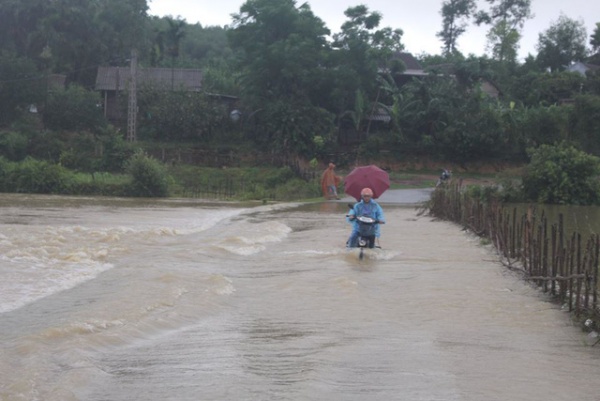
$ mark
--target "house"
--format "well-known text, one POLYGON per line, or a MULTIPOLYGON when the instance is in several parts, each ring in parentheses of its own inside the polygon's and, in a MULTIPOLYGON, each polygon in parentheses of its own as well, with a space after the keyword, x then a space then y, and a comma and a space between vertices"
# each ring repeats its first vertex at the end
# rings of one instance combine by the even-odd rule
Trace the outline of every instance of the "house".
MULTIPOLYGON (((414 77, 420 78, 428 75, 428 72, 425 72, 417 59, 410 53, 399 52, 392 56, 392 61, 401 61, 405 68, 402 72, 394 75, 394 82, 399 88, 409 82, 414 77)), ((386 124, 390 122, 391 118, 388 112, 383 107, 374 107, 366 118, 372 122, 386 124)), ((388 68, 380 67, 378 72, 383 73, 389 72, 388 68)))
POLYGON ((47 77, 47 87, 49 91, 53 91, 64 90, 66 87, 66 75, 60 74, 49 74, 47 77))
MULTIPOLYGON (((479 78, 478 82, 477 82, 482 92, 488 96, 492 98, 496 99, 502 96, 502 93, 499 87, 491 80, 484 78, 479 78)), ((441 64, 429 66, 426 71, 432 74, 442 74, 447 75, 452 77, 456 77, 455 65, 451 63, 447 63, 445 64, 441 64)))
POLYGON ((600 65, 591 64, 578 61, 573 63, 566 68, 566 71, 572 72, 576 72, 584 76, 586 76, 587 71, 596 71, 600 70, 600 65))
MULTIPOLYGON (((103 99, 104 116, 112 123, 119 126, 123 126, 127 119, 127 111, 119 97, 128 91, 131 79, 131 67, 99 67, 96 79, 95 89, 101 92, 103 99)), ((136 88, 141 88, 148 86, 165 90, 182 90, 196 92, 201 92, 203 76, 201 70, 195 69, 160 68, 137 68, 136 88)))
MULTIPOLYGON (((429 75, 429 73, 425 71, 417 59, 410 53, 402 52, 397 52, 392 57, 392 61, 401 61, 405 68, 401 73, 394 74, 394 80, 399 88, 400 87, 409 82, 413 77, 420 78, 429 75)), ((386 69, 380 67, 379 72, 386 72, 386 69)))
POLYGON ((403 62, 406 68, 400 75, 412 77, 413 76, 419 77, 420 76, 425 76, 429 74, 424 70, 420 63, 413 55, 409 53, 402 52, 397 54, 395 58, 403 62))

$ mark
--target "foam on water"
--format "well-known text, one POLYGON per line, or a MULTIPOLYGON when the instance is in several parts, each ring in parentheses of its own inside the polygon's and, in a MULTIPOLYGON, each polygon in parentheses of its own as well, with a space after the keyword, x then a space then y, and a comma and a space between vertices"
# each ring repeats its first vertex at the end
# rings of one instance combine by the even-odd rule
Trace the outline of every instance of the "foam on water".
POLYGON ((241 224, 235 227, 235 232, 230 235, 226 235, 213 246, 215 247, 240 256, 249 256, 260 252, 266 249, 267 244, 271 243, 280 242, 285 239, 292 230, 290 227, 277 221, 269 221, 260 223, 249 223, 241 224))
MULTIPOLYGON (((86 213, 80 209, 73 212, 74 225, 50 225, 38 226, 31 224, 19 224, 18 216, 25 214, 17 211, 9 224, 1 224, 2 230, 0 237, 0 276, 4 277, 0 282, 0 313, 9 312, 56 293, 67 290, 97 277, 101 273, 113 268, 112 257, 117 254, 121 254, 140 244, 159 242, 163 238, 190 235, 208 230, 229 219, 252 210, 244 208, 220 209, 221 210, 192 208, 187 215, 179 213, 175 220, 171 209, 161 209, 153 210, 154 219, 148 220, 148 209, 133 209, 125 221, 123 215, 114 216, 107 212, 99 227, 97 219, 92 226, 85 226, 86 213), (144 215, 144 219, 137 218, 139 214, 144 215)), ((240 252, 252 253, 260 250, 261 243, 279 238, 285 230, 276 227, 271 227, 273 234, 264 233, 263 238, 250 244, 251 250, 242 248, 240 252)), ((43 209, 27 209, 27 219, 47 219, 48 211, 43 209)), ((93 213, 99 212, 94 208, 93 213)))
POLYGON ((72 236, 81 234, 71 230, 71 236, 59 233, 53 230, 46 230, 42 237, 30 235, 20 235, 16 233, 10 238, 6 236, 0 247, 0 270, 4 279, 0 281, 0 312, 8 312, 55 293, 69 289, 83 282, 93 279, 103 272, 113 267, 107 260, 111 251, 105 242, 88 243, 84 246, 76 241, 72 236))

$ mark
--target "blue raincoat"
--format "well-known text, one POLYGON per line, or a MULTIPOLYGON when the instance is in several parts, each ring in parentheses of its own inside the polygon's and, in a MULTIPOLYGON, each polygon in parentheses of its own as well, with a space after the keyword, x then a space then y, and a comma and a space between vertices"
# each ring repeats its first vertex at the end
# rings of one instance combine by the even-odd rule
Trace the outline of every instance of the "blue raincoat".
MULTIPOLYGON (((368 203, 363 200, 355 204, 353 208, 349 211, 348 216, 368 216, 382 223, 386 222, 383 210, 379 204, 371 199, 368 203)), ((347 216, 347 221, 352 224, 352 232, 347 242, 347 247, 356 247, 356 244, 358 236, 358 222, 355 218, 351 219, 347 216)), ((377 224, 375 228, 376 230, 375 234, 376 238, 380 238, 380 224, 377 224)))

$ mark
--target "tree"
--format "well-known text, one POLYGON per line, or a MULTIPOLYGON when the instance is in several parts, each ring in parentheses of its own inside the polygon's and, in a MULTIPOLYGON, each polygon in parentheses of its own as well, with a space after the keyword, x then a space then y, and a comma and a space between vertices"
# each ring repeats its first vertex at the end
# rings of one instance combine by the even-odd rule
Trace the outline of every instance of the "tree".
POLYGON ((192 93, 182 90, 164 91, 157 87, 145 86, 139 93, 139 106, 142 111, 139 122, 140 134, 141 138, 172 142, 183 141, 190 141, 206 143, 223 131, 228 125, 227 111, 222 103, 215 100, 203 93, 192 93))
POLYGON ((538 43, 536 47, 538 54, 537 58, 540 65, 551 69, 551 71, 562 71, 574 61, 581 61, 585 59, 586 55, 586 45, 587 33, 583 20, 576 21, 562 14, 561 14, 558 20, 551 25, 549 29, 544 32, 539 34, 538 43))
POLYGON ((477 25, 486 24, 491 26, 488 36, 488 46, 492 51, 492 56, 499 61, 515 61, 518 44, 521 36, 520 32, 526 20, 532 18, 531 9, 531 0, 486 0, 490 5, 489 11, 481 10, 476 15, 476 21, 477 25))
POLYGON ((102 60, 114 65, 119 64, 130 57, 131 49, 135 48, 139 50, 141 54, 145 54, 150 45, 147 38, 147 31, 148 22, 147 13, 148 9, 147 0, 104 0, 93 20, 101 40, 102 46, 99 50, 102 51, 102 60))
POLYGON ((487 35, 488 43, 488 49, 491 50, 492 57, 496 60, 501 62, 506 61, 513 63, 515 63, 517 58, 518 44, 521 37, 519 32, 517 29, 511 28, 509 23, 505 21, 498 21, 490 30, 487 35))
POLYGON ((268 0, 248 0, 242 5, 238 14, 234 14, 232 28, 228 33, 232 49, 239 51, 238 65, 241 71, 246 95, 264 100, 294 97, 307 98, 314 78, 321 70, 327 45, 326 36, 329 32, 322 21, 314 15, 306 3, 299 8, 295 8, 295 0, 283 0, 275 2, 268 0))
POLYGON ((171 67, 173 68, 175 64, 175 60, 179 57, 180 53, 180 45, 182 40, 186 34, 186 25, 187 25, 185 20, 167 18, 168 28, 165 34, 166 44, 166 51, 167 55, 171 58, 171 67))
POLYGON ((72 85, 66 90, 53 92, 49 95, 46 109, 43 116, 44 122, 48 128, 58 130, 86 130, 91 132, 95 132, 107 125, 100 106, 102 97, 96 92, 89 91, 77 85, 72 85))
POLYGON ((246 106, 250 111, 246 114, 255 116, 255 122, 260 121, 263 125, 259 128, 263 137, 273 137, 280 148, 275 149, 270 142, 265 145, 269 149, 283 154, 301 149, 309 149, 314 145, 313 136, 317 134, 330 134, 320 130, 329 124, 330 116, 321 112, 320 84, 326 71, 328 46, 326 38, 329 32, 323 21, 315 16, 306 2, 296 9, 295 0, 247 0, 241 7, 239 13, 233 15, 232 29, 228 31, 231 47, 237 52, 241 83, 246 106), (293 110, 303 110, 305 115, 312 115, 313 119, 299 117, 293 110), (258 119, 255 113, 259 108, 268 119, 258 119))
POLYGON ((392 29, 388 27, 378 29, 382 16, 379 12, 370 12, 367 6, 362 5, 348 8, 344 13, 348 19, 342 26, 340 32, 333 35, 334 40, 332 46, 338 50, 334 54, 334 60, 333 65, 337 72, 332 77, 335 81, 334 95, 337 100, 335 111, 341 120, 348 116, 352 116, 352 123, 355 129, 360 132, 362 128, 360 122, 364 122, 377 101, 380 93, 380 87, 378 83, 378 75, 381 70, 393 72, 399 72, 405 68, 395 56, 404 49, 401 40, 403 33, 402 29, 392 29))
POLYGON ((11 123, 19 117, 27 108, 31 104, 41 105, 44 101, 45 81, 43 76, 37 72, 35 65, 30 59, 23 57, 0 56, 0 125, 11 123))
POLYGON ((535 79, 528 95, 527 103, 533 105, 545 105, 558 104, 565 100, 574 98, 581 90, 586 80, 583 76, 578 73, 565 71, 563 72, 539 74, 535 79))
POLYGON ((132 44, 143 44, 143 34, 147 7, 146 0, 114 0, 92 1, 70 0, 53 1, 41 0, 5 0, 0 3, 0 50, 28 58, 36 63, 39 70, 45 73, 52 72, 67 74, 70 82, 74 81, 87 87, 91 87, 95 81, 96 66, 122 59, 128 55, 132 44))
POLYGON ((453 54, 457 51, 456 46, 458 38, 464 33, 467 25, 464 20, 469 18, 475 11, 476 7, 475 0, 446 0, 442 6, 441 13, 443 20, 443 26, 441 31, 435 34, 443 41, 442 54, 447 56, 448 55, 453 54))
POLYGON ((599 51, 600 51, 600 22, 598 22, 590 38, 590 42, 589 42, 592 48, 592 52, 595 53, 599 51))

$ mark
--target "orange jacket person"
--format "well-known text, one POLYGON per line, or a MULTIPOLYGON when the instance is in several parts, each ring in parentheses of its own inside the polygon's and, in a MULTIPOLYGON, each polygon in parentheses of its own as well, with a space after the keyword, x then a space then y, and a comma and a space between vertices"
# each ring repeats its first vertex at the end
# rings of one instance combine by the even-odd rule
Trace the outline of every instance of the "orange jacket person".
POLYGON ((341 181, 341 177, 336 175, 334 171, 335 166, 333 163, 329 163, 328 168, 323 172, 321 180, 321 186, 324 197, 329 200, 332 199, 340 199, 337 193, 337 187, 341 181))

